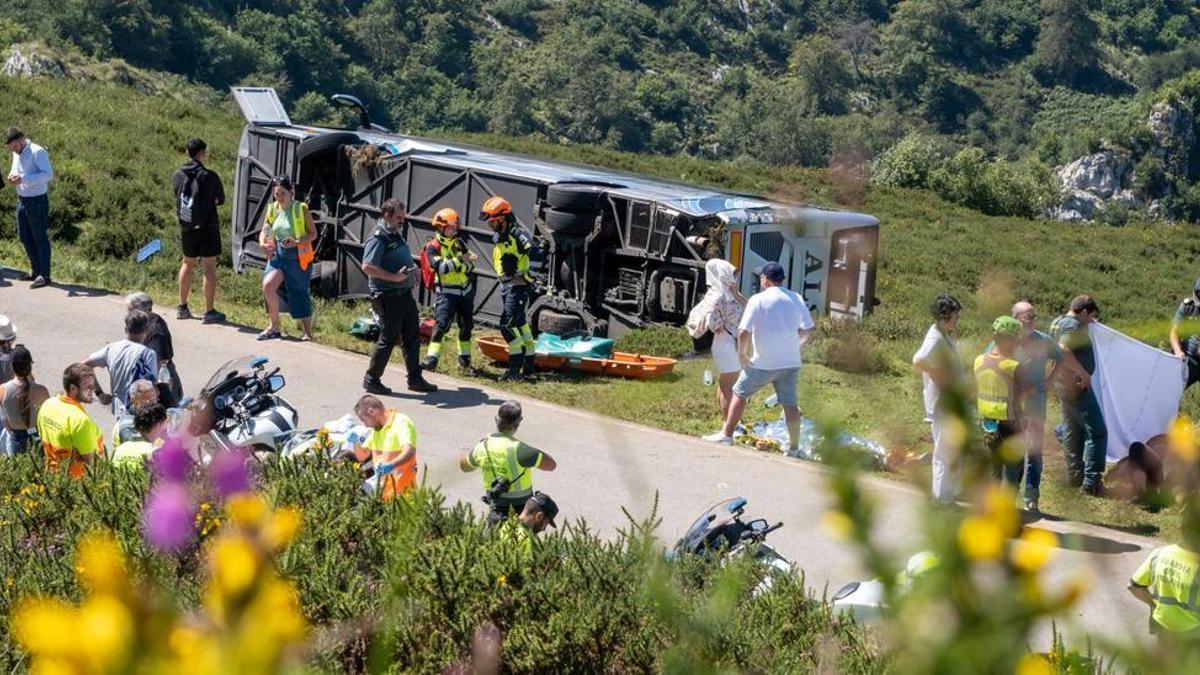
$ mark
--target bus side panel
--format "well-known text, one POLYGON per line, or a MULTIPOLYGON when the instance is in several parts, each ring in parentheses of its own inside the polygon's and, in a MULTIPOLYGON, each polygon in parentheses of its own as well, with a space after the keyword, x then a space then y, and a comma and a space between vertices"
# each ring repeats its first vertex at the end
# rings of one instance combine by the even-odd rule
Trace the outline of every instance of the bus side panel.
POLYGON ((241 273, 245 266, 260 268, 265 266, 266 256, 258 243, 258 237, 262 227, 266 207, 272 198, 270 193, 272 177, 279 175, 293 175, 296 140, 280 136, 269 129, 250 126, 243 133, 235 175, 234 207, 231 242, 234 268, 241 273))

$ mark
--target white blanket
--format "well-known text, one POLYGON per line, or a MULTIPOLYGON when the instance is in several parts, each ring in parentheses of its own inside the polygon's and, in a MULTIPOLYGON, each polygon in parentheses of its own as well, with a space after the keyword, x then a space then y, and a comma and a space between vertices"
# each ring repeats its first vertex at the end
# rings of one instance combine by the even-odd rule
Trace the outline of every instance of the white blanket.
POLYGON ((1091 323, 1088 329, 1096 355, 1096 370, 1091 380, 1104 414, 1108 434, 1107 455, 1110 462, 1126 457, 1130 443, 1137 441, 1144 442, 1156 435, 1165 433, 1178 412, 1186 380, 1186 362, 1181 358, 1152 347, 1101 324, 1091 323))

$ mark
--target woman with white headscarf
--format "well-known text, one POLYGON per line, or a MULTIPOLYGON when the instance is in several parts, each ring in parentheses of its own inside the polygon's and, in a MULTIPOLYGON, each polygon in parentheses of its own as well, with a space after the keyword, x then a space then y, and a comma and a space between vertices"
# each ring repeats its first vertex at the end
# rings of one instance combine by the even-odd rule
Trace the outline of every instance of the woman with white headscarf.
POLYGON ((709 259, 705 265, 707 292, 689 315, 687 326, 692 337, 698 338, 710 330, 713 335, 711 351, 718 374, 718 401, 722 417, 726 416, 732 396, 732 389, 741 369, 736 338, 738 327, 747 299, 738 291, 735 267, 728 261, 721 259, 709 259))

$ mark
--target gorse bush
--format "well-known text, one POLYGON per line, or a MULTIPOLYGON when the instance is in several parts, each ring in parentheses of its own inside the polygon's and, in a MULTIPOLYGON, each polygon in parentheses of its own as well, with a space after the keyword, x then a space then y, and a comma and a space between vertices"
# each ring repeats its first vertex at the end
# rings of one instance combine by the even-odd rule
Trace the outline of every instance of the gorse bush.
MULTIPOLYGON (((761 573, 746 561, 723 568, 697 559, 668 563, 652 538, 654 522, 634 523, 617 538, 602 539, 580 520, 543 534, 529 559, 522 548, 486 529, 465 504, 447 505, 436 491, 420 489, 409 499, 385 503, 361 497, 360 481, 350 467, 314 460, 264 466, 258 481, 259 491, 275 508, 302 514, 302 524, 275 562, 280 576, 295 585, 301 614, 317 635, 308 661, 323 671, 438 672, 449 665, 468 660, 480 631, 497 630, 506 672, 645 672, 682 664, 741 670, 792 672, 834 663, 852 672, 879 672, 886 663, 860 630, 836 618, 804 589, 801 578, 781 579, 771 593, 752 595, 761 573)), ((0 590, 0 664, 9 671, 23 661, 8 621, 22 598, 34 594, 74 601, 89 597, 72 563, 78 553, 77 543, 96 530, 109 531, 138 587, 164 589, 170 611, 188 611, 208 601, 203 589, 209 582, 208 550, 227 533, 227 522, 250 528, 261 509, 202 503, 196 514, 197 539, 175 554, 161 553, 143 539, 142 507, 151 484, 147 477, 99 463, 79 482, 43 473, 39 458, 27 455, 0 463, 0 519, 7 531, 0 544, 4 582, 0 590)))

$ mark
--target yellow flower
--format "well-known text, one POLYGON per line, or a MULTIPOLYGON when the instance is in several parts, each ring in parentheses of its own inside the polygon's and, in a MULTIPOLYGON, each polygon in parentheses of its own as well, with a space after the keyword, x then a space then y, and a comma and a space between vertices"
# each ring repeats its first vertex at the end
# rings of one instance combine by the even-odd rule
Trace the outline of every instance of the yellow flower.
POLYGON ((213 578, 217 589, 226 596, 236 596, 242 594, 251 586, 259 571, 259 557, 257 552, 243 537, 229 536, 217 540, 212 551, 213 578))
POLYGON ((994 519, 978 516, 970 516, 962 520, 959 528, 958 539, 960 547, 968 559, 979 561, 993 561, 999 559, 1002 553, 1006 539, 1005 533, 994 519))
POLYGON ((852 535, 854 531, 854 524, 852 519, 842 511, 828 511, 823 515, 822 522, 824 530, 837 540, 842 541, 848 540, 852 535))
POLYGON ((14 636, 24 649, 31 654, 38 657, 64 656, 70 654, 74 642, 63 637, 78 634, 76 609, 61 600, 41 597, 24 599, 14 611, 12 623, 14 636))
POLYGON ((1190 419, 1184 415, 1179 415, 1173 422, 1168 432, 1169 449, 1183 460, 1195 463, 1200 457, 1200 450, 1196 442, 1196 430, 1190 419))
POLYGON ((282 580, 273 578, 263 584, 251 607, 248 625, 253 626, 256 633, 265 628, 268 635, 281 643, 288 643, 302 639, 305 634, 305 623, 301 613, 298 595, 290 583, 282 580))
POLYGON ((1025 655, 1019 662, 1015 670, 1015 675, 1053 675, 1053 669, 1047 659, 1043 655, 1030 653, 1025 655))
POLYGON ((135 638, 134 619, 131 612, 118 600, 110 596, 96 596, 87 600, 81 607, 78 614, 79 648, 97 671, 110 672, 118 670, 128 655, 135 638))
POLYGON ((267 524, 263 532, 263 542, 270 550, 277 551, 286 548, 294 539, 300 527, 302 519, 300 511, 294 507, 286 507, 277 511, 267 524))
POLYGON ((1058 540, 1057 535, 1044 529, 1032 528, 1025 531, 1019 540, 1014 543, 1011 555, 1013 565, 1022 572, 1033 573, 1045 566, 1052 558, 1055 553, 1058 540))
POLYGON ((502 587, 507 586, 507 579, 506 575, 501 575, 497 577, 497 585, 502 587))
POLYGON ((226 506, 226 510, 232 522, 243 528, 251 528, 259 526, 267 516, 269 510, 266 502, 260 495, 247 493, 240 493, 230 498, 226 506))
POLYGON ((110 534, 97 531, 85 535, 78 543, 76 549, 76 573, 81 583, 88 592, 98 594, 115 594, 123 588, 126 577, 124 555, 118 543, 110 534))
POLYGON ((1020 521, 1015 505, 1016 493, 1011 487, 998 483, 993 483, 988 486, 984 493, 982 503, 984 515, 995 523, 1005 537, 1015 535, 1019 529, 1020 521))

